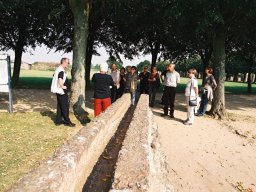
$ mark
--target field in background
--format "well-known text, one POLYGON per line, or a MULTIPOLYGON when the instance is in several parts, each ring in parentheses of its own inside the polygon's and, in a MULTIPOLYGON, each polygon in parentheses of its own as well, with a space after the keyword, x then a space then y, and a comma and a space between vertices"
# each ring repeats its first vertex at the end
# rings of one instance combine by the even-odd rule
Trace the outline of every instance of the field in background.
MULTIPOLYGON (((41 89, 50 89, 52 78, 52 77, 54 73, 53 71, 48 71, 28 70, 21 70, 20 78, 18 87, 16 88, 20 88, 41 89)), ((225 82, 225 87, 227 95, 228 94, 247 94, 247 83, 237 82, 225 82)), ((186 83, 189 80, 186 78, 181 78, 181 83, 177 88, 177 92, 183 93, 185 89, 186 83)), ((252 84, 253 89, 253 93, 256 93, 256 84, 252 84)), ((93 69, 91 71, 91 78, 93 74, 97 72, 97 70, 93 69)), ((71 79, 71 75, 69 70, 67 73, 68 79, 71 79)), ((199 86, 201 86, 201 79, 198 80, 199 86)), ((162 89, 158 90, 161 91, 161 90, 162 89)))

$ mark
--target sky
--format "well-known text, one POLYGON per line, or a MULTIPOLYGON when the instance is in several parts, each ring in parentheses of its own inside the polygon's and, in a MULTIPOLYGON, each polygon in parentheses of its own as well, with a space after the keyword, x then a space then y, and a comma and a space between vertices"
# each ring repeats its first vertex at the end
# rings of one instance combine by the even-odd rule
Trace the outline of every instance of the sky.
MULTIPOLYGON (((54 50, 49 50, 46 46, 42 45, 41 47, 36 47, 35 50, 31 49, 30 49, 25 53, 23 53, 22 60, 29 63, 33 63, 37 61, 46 62, 54 62, 58 63, 62 57, 66 57, 70 59, 72 63, 72 53, 55 52, 54 50)), ((92 60, 92 64, 94 65, 106 62, 107 58, 109 57, 104 48, 105 47, 102 47, 97 50, 100 54, 102 56, 93 56, 92 60)), ((121 58, 124 64, 124 66, 131 65, 136 65, 142 61, 147 60, 151 61, 151 56, 149 55, 137 57, 135 58, 131 61, 126 59, 121 55, 121 58)), ((9 50, 8 54, 10 54, 12 58, 13 60, 14 58, 14 52, 9 50)))

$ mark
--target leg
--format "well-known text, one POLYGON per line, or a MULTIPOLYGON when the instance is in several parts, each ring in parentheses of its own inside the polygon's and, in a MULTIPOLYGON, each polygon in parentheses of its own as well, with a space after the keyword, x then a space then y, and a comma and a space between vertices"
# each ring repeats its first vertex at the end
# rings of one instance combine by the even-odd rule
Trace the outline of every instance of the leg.
POLYGON ((149 105, 151 108, 152 104, 152 89, 153 89, 151 85, 149 88, 149 105))
POLYGON ((173 119, 174 115, 174 105, 176 93, 176 87, 171 87, 170 92, 170 102, 169 100, 170 104, 170 117, 172 117, 173 119))
POLYGON ((152 108, 154 106, 156 93, 156 87, 154 87, 153 86, 152 91, 151 95, 152 94, 151 98, 151 102, 152 108))
POLYGON ((167 87, 166 87, 163 94, 164 108, 164 115, 168 115, 168 109, 169 105, 170 95, 169 91, 171 91, 169 89, 171 88, 167 87))
MULTIPOLYGON (((193 124, 194 122, 194 106, 189 106, 189 97, 187 97, 187 107, 188 105, 187 112, 187 123, 189 124, 193 124)), ((192 98, 190 99, 195 99, 193 98, 192 98)))
POLYGON ((60 104, 59 98, 58 94, 56 94, 57 98, 57 113, 55 123, 57 124, 61 124, 62 122, 62 116, 60 104))
POLYGON ((136 94, 136 90, 134 93, 131 93, 131 104, 134 105, 135 105, 136 94))
POLYGON ((111 89, 111 103, 114 103, 116 101, 117 91, 117 87, 115 86, 114 85, 111 89))
POLYGON ((101 99, 96 99, 95 97, 94 102, 94 115, 95 117, 99 115, 102 111, 101 99))
POLYGON ((69 110, 68 95, 66 94, 62 95, 61 96, 61 109, 63 118, 66 123, 71 123, 71 121, 69 117, 69 110))
POLYGON ((111 104, 111 99, 109 98, 104 98, 106 99, 102 99, 102 111, 105 111, 111 104))

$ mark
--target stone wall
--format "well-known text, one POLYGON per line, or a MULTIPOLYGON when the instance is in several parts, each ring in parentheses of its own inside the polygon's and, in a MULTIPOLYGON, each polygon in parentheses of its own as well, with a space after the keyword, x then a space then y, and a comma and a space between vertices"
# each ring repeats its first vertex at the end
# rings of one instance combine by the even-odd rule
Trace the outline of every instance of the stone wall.
POLYGON ((130 125, 125 139, 121 151, 119 152, 119 156, 116 168, 114 180, 111 192, 154 192, 158 191, 161 192, 174 191, 168 179, 166 166, 167 166, 165 158, 160 151, 158 140, 157 126, 153 119, 153 114, 148 105, 148 95, 140 95, 139 101, 135 110, 134 116, 130 125))
POLYGON ((21 179, 10 189, 7 191, 14 192, 36 192, 40 191, 57 192, 68 192, 81 191, 84 184, 94 165, 103 151, 110 139, 114 134, 124 115, 130 106, 130 94, 125 94, 112 105, 103 113, 86 126, 81 129, 74 137, 69 140, 57 150, 53 156, 44 162, 37 168, 27 174, 21 179))

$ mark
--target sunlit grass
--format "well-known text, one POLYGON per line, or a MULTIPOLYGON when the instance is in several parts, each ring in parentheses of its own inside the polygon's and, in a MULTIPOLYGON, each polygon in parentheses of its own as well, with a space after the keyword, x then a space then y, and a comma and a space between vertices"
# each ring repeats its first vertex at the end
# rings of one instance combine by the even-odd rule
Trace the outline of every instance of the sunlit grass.
POLYGON ((48 157, 62 144, 72 135, 74 135, 81 126, 74 116, 71 116, 73 122, 74 122, 78 125, 74 128, 70 128, 63 125, 61 126, 55 126, 52 119, 54 118, 55 114, 49 111, 50 112, 45 112, 15 113, 11 114, 7 113, 0 113, 0 192, 4 191, 20 178, 23 174, 38 166, 42 160, 48 157))

